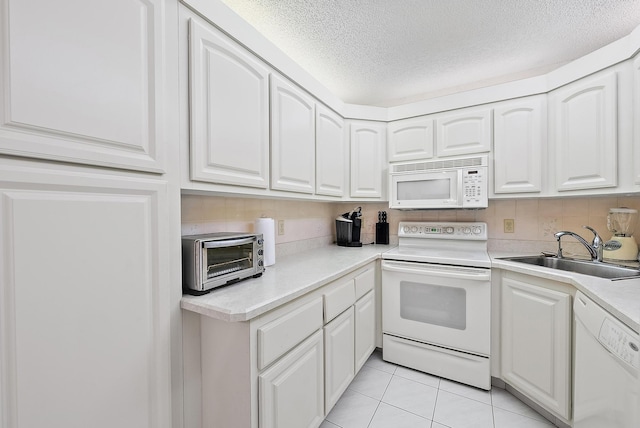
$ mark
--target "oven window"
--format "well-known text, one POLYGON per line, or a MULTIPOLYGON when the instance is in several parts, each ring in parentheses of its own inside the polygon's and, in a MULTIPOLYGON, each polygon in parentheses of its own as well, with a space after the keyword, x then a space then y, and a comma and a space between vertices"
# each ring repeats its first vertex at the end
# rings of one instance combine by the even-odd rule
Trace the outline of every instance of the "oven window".
POLYGON ((401 318, 428 324, 461 330, 466 330, 466 289, 455 287, 447 287, 429 284, 406 281, 400 281, 400 314, 401 318))
POLYGON ((209 279, 234 272, 252 268, 253 266, 253 241, 247 244, 224 247, 212 248, 206 249, 206 277, 209 279))
POLYGON ((434 179, 415 181, 402 181, 397 183, 397 200, 447 200, 451 199, 451 179, 447 178, 441 179, 434 179))

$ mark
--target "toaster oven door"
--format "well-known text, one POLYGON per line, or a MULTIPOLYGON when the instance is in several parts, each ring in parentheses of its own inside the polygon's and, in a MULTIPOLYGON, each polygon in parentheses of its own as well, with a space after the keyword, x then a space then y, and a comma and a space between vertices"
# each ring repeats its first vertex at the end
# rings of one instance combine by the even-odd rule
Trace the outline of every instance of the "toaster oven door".
POLYGON ((214 286, 221 285, 240 277, 239 273, 243 272, 254 271, 257 258, 255 252, 255 237, 250 238, 234 239, 228 239, 216 241, 208 241, 203 243, 202 264, 202 275, 206 288, 211 288, 214 286))

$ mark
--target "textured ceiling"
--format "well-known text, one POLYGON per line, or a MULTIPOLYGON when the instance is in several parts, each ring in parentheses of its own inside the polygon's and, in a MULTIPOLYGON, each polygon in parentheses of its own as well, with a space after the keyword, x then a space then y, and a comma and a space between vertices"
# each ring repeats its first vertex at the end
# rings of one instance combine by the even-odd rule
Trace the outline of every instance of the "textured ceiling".
POLYGON ((627 35, 640 25, 640 0, 221 0, 346 103, 387 107, 543 74, 627 35))

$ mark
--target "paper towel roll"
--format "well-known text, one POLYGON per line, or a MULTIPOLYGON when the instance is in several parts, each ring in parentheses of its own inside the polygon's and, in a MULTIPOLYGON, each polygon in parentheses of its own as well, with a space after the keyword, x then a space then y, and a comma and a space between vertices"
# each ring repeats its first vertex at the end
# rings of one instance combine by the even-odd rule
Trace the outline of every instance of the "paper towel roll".
POLYGON ((271 218, 259 218, 255 220, 255 234, 263 234, 264 245, 263 243, 264 255, 264 265, 269 266, 275 264, 275 221, 271 218))

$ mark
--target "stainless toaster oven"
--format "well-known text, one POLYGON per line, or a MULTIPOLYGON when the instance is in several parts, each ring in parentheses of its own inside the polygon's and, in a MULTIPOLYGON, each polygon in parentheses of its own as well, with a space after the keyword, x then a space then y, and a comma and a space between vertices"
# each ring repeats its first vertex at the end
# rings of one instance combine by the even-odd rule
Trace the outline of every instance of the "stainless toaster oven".
POLYGON ((204 294, 217 287, 232 283, 250 277, 260 277, 264 271, 263 248, 263 239, 262 234, 255 234, 223 232, 203 235, 182 236, 183 291, 189 294, 199 295, 204 294))

